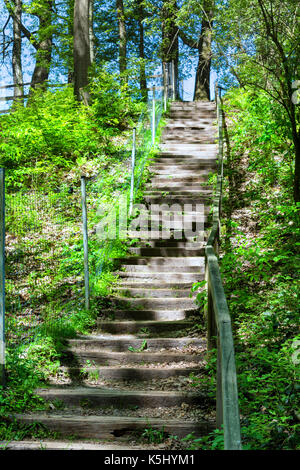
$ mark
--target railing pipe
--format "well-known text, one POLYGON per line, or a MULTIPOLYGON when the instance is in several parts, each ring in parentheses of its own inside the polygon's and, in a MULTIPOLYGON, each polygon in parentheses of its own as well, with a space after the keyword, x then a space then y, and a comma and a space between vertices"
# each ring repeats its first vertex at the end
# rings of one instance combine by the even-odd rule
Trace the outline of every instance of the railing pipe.
POLYGON ((136 128, 133 128, 132 143, 132 160, 131 179, 130 196, 129 215, 130 217, 132 214, 134 197, 134 181, 135 167, 136 147, 136 128))
POLYGON ((0 385, 4 387, 6 383, 5 376, 5 170, 2 168, 0 168, 0 210, 1 214, 0 219, 0 385))
POLYGON ((152 143, 153 147, 155 145, 156 129, 156 112, 155 103, 156 105, 155 98, 155 87, 153 87, 153 91, 152 106, 152 143))
POLYGON ((86 194, 86 177, 81 175, 81 184, 82 206, 82 214, 83 236, 84 258, 84 272, 85 294, 85 306, 86 310, 90 310, 90 297, 89 274, 89 269, 88 246, 88 236, 87 217, 86 194))

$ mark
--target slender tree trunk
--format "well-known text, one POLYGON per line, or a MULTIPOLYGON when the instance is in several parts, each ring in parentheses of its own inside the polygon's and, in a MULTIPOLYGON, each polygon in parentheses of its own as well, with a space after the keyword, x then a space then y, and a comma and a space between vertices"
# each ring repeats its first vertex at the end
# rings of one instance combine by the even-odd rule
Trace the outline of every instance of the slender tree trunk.
POLYGON ((161 11, 162 19, 162 44, 161 51, 162 61, 166 63, 174 62, 175 82, 175 94, 177 99, 179 95, 178 82, 178 74, 179 52, 179 42, 178 40, 179 32, 178 28, 175 23, 176 18, 177 6, 177 0, 163 0, 162 13, 161 11))
POLYGON ((35 44, 36 50, 36 62, 31 81, 31 89, 34 89, 38 86, 42 86, 48 79, 51 65, 52 53, 53 39, 52 24, 53 0, 45 0, 43 3, 43 8, 39 8, 39 13, 35 15, 39 18, 39 29, 41 32, 42 38, 39 42, 35 44))
POLYGON ((295 156, 294 179, 294 201, 296 202, 300 202, 300 133, 297 129, 297 123, 295 113, 295 108, 293 104, 292 106, 291 123, 293 140, 295 151, 295 156))
POLYGON ((90 60, 91 64, 93 64, 95 59, 95 48, 94 50, 95 45, 94 28, 93 29, 94 19, 94 0, 90 0, 89 5, 89 29, 90 49, 90 60))
POLYGON ((22 97, 24 94, 23 80, 22 67, 22 46, 21 29, 20 24, 22 20, 22 0, 15 0, 15 13, 16 17, 13 17, 13 39, 12 62, 13 77, 14 91, 14 99, 13 106, 17 103, 23 103, 24 101, 22 97), (18 19, 17 21, 16 16, 18 19))
POLYGON ((83 98, 83 90, 81 89, 88 85, 88 70, 91 64, 90 55, 90 25, 89 27, 90 4, 89 0, 75 0, 74 9, 74 92, 76 97, 80 102, 83 98))
MULTIPOLYGON (((123 0, 116 0, 116 5, 118 21, 119 37, 119 70, 121 75, 125 73, 127 69, 127 36, 125 20, 125 14, 123 0)), ((125 81, 127 81, 126 79, 125 77, 125 81)))
POLYGON ((140 88, 142 96, 144 101, 147 101, 147 85, 146 76, 145 63, 144 58, 145 60, 144 43, 144 28, 143 23, 144 15, 143 0, 138 0, 138 13, 139 35, 139 56, 141 60, 140 69, 140 88))
POLYGON ((211 0, 206 0, 204 3, 204 9, 202 22, 201 29, 200 39, 198 45, 199 58, 196 73, 194 95, 194 100, 210 100, 210 80, 211 58, 212 52, 211 48, 212 42, 212 23, 214 2, 211 0))
MULTIPOLYGON (((67 62, 68 75, 67 79, 69 84, 72 84, 74 81, 74 70, 73 49, 74 49, 73 44, 68 45, 67 62)), ((67 13, 68 34, 70 38, 73 38, 74 22, 74 0, 68 0, 67 13)))

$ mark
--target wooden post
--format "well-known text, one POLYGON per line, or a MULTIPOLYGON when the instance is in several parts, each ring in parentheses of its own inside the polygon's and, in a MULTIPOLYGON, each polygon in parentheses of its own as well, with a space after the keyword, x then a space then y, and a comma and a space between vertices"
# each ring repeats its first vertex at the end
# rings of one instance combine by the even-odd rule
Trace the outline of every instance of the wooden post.
POLYGON ((0 210, 1 214, 0 223, 0 383, 4 388, 6 383, 5 376, 5 170, 2 168, 0 168, 0 210))
POLYGON ((81 183, 82 205, 82 212, 83 234, 84 258, 84 271, 85 293, 85 307, 88 311, 90 307, 90 298, 89 275, 89 270, 88 247, 88 238, 87 217, 86 194, 86 177, 81 175, 81 183))
POLYGON ((136 146, 136 128, 134 128, 133 131, 132 153, 132 164, 131 181, 130 196, 129 215, 130 217, 132 214, 133 205, 134 195, 134 180, 135 166, 136 146))
POLYGON ((222 378, 222 363, 220 339, 219 335, 218 333, 217 346, 217 368, 216 391, 216 424, 218 429, 221 429, 222 426, 224 421, 223 418, 223 401, 222 378))
POLYGON ((156 118, 155 101, 155 85, 153 88, 153 92, 152 109, 152 144, 154 147, 155 143, 155 128, 156 118))

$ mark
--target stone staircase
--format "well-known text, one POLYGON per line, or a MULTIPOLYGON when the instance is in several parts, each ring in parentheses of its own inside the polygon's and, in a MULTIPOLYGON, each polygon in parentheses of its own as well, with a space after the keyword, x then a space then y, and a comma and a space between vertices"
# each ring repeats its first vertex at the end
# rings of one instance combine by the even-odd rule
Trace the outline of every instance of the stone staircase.
MULTIPOLYGON (((204 279, 204 250, 206 229, 209 224, 209 213, 212 191, 207 182, 209 173, 216 171, 217 148, 215 142, 215 104, 207 102, 172 103, 168 122, 164 130, 159 154, 151 164, 152 178, 146 189, 145 200, 149 204, 204 204, 204 209, 196 214, 203 218, 204 230, 202 239, 183 235, 179 240, 170 235, 168 239, 150 238, 131 248, 132 256, 118 260, 118 281, 111 307, 100 312, 96 331, 91 335, 70 340, 59 382, 49 388, 38 390, 40 395, 51 402, 53 409, 46 413, 17 416, 23 423, 40 422, 52 430, 59 431, 63 438, 73 435, 75 440, 82 440, 78 447, 87 449, 96 441, 102 449, 138 448, 138 438, 149 425, 154 430, 164 430, 165 434, 183 437, 192 432, 197 436, 206 434, 215 427, 214 408, 206 393, 205 367, 206 338, 197 334, 194 324, 201 321, 194 299, 190 294, 193 283, 204 279), (192 387, 193 377, 197 379, 197 387, 192 387)), ((176 230, 182 229, 182 221, 168 219, 169 213, 167 209, 153 215, 158 230, 161 225, 176 230)), ((194 228, 196 211, 185 211, 186 218, 194 228)))

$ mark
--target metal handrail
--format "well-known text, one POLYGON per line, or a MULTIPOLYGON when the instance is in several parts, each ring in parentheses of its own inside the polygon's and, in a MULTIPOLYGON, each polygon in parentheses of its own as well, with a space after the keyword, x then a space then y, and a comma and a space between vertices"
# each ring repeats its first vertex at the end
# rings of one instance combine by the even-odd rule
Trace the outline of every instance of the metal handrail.
POLYGON ((213 225, 205 249, 205 269, 207 285, 207 332, 208 350, 217 346, 217 425, 219 429, 223 424, 224 434, 224 450, 242 450, 241 438, 237 383, 234 348, 231 321, 221 277, 217 255, 219 246, 220 226, 220 219, 222 207, 223 158, 223 121, 222 100, 216 84, 216 91, 215 98, 217 110, 218 124, 218 140, 219 144, 218 157, 218 173, 216 194, 213 203, 213 225))

